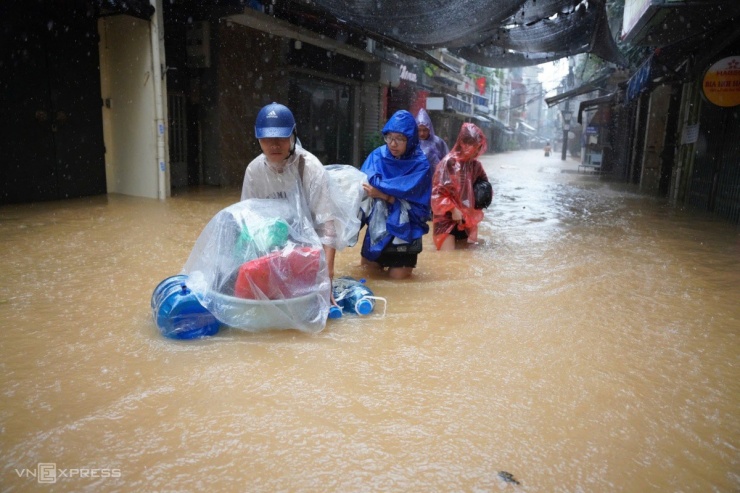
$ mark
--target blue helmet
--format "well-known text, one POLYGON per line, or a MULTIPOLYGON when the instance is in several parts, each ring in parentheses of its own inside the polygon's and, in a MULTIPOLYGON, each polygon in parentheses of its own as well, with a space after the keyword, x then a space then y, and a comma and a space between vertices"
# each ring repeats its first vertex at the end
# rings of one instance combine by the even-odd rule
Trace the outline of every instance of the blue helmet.
POLYGON ((255 135, 257 139, 268 138, 287 138, 291 136, 295 130, 296 126, 295 120, 291 111, 284 105, 273 102, 263 107, 258 113, 255 124, 255 135))

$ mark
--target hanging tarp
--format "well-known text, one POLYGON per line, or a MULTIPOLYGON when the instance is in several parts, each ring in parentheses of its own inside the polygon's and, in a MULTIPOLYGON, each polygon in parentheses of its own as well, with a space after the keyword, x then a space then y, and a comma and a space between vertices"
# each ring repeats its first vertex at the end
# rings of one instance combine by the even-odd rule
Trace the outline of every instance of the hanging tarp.
POLYGON ((450 52, 473 63, 483 66, 494 68, 503 68, 532 66, 557 60, 564 57, 558 53, 520 53, 510 52, 498 46, 480 46, 470 47, 449 50, 450 52))
POLYGON ((483 66, 506 67, 534 65, 581 53, 593 53, 607 61, 622 65, 627 62, 617 48, 607 22, 605 0, 575 1, 571 0, 470 0, 464 3, 445 0, 406 0, 400 9, 398 2, 387 0, 316 0, 316 4, 342 20, 420 48, 446 47, 453 53, 483 66))
POLYGON ((505 49, 522 53, 553 53, 565 51, 571 52, 588 47, 595 31, 601 14, 597 8, 581 7, 573 13, 565 15, 560 15, 553 19, 543 19, 527 25, 522 24, 498 28, 489 39, 490 43, 505 49))
POLYGON ((478 33, 483 33, 493 25, 498 25, 517 11, 524 0, 468 0, 464 2, 452 2, 448 0, 406 0, 402 3, 395 0, 316 0, 315 3, 329 11, 340 19, 349 22, 355 23, 365 28, 419 47, 431 48, 448 46, 454 44, 461 46, 460 39, 468 39, 478 33))

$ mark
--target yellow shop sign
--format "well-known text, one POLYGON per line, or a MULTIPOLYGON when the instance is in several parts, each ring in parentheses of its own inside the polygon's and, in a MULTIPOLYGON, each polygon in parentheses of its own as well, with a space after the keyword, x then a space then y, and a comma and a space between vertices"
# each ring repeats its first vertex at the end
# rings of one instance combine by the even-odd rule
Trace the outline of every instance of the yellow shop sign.
POLYGON ((707 71, 704 76, 702 85, 704 94, 707 100, 716 105, 722 107, 732 107, 740 104, 740 56, 725 57, 713 64, 707 71))

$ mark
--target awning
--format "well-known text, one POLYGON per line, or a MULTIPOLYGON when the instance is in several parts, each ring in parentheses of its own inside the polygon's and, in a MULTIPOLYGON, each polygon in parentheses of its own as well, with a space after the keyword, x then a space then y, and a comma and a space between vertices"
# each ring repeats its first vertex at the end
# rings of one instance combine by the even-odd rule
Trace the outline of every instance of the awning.
POLYGON ((582 125, 582 112, 588 108, 601 105, 606 105, 614 103, 617 99, 619 92, 615 92, 610 94, 600 97, 580 102, 577 117, 577 122, 582 125))
POLYGON ((489 116, 490 119, 494 127, 504 132, 505 133, 510 135, 514 133, 509 126, 494 116, 489 116))
POLYGON ((609 71, 609 73, 585 83, 578 87, 551 97, 545 98, 545 102, 549 108, 565 100, 573 98, 580 95, 596 91, 602 89, 607 83, 609 81, 613 71, 609 71))
POLYGON ((537 130, 533 127, 522 121, 519 122, 519 125, 532 132, 535 132, 535 134, 537 130))
POLYGON ((482 115, 477 114, 473 114, 473 119, 477 120, 479 122, 479 126, 483 128, 488 128, 492 126, 491 120, 490 120, 486 117, 482 115))

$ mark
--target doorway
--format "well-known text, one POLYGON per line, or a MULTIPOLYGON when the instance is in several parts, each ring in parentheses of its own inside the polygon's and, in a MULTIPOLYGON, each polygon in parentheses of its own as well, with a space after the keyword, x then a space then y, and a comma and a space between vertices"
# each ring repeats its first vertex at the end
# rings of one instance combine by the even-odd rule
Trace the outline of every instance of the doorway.
POLYGON ((313 154, 324 164, 350 164, 352 160, 352 147, 351 90, 351 86, 300 77, 291 78, 289 90, 288 106, 292 109, 296 119, 298 135, 304 148, 313 154))
POLYGON ((3 162, 0 172, 0 203, 28 202, 71 198, 105 193, 106 189, 99 67, 97 22, 96 13, 81 1, 59 2, 44 0, 32 3, 22 0, 8 0, 3 7, 0 71, 0 105, 5 111, 0 123, 0 146, 3 162))

